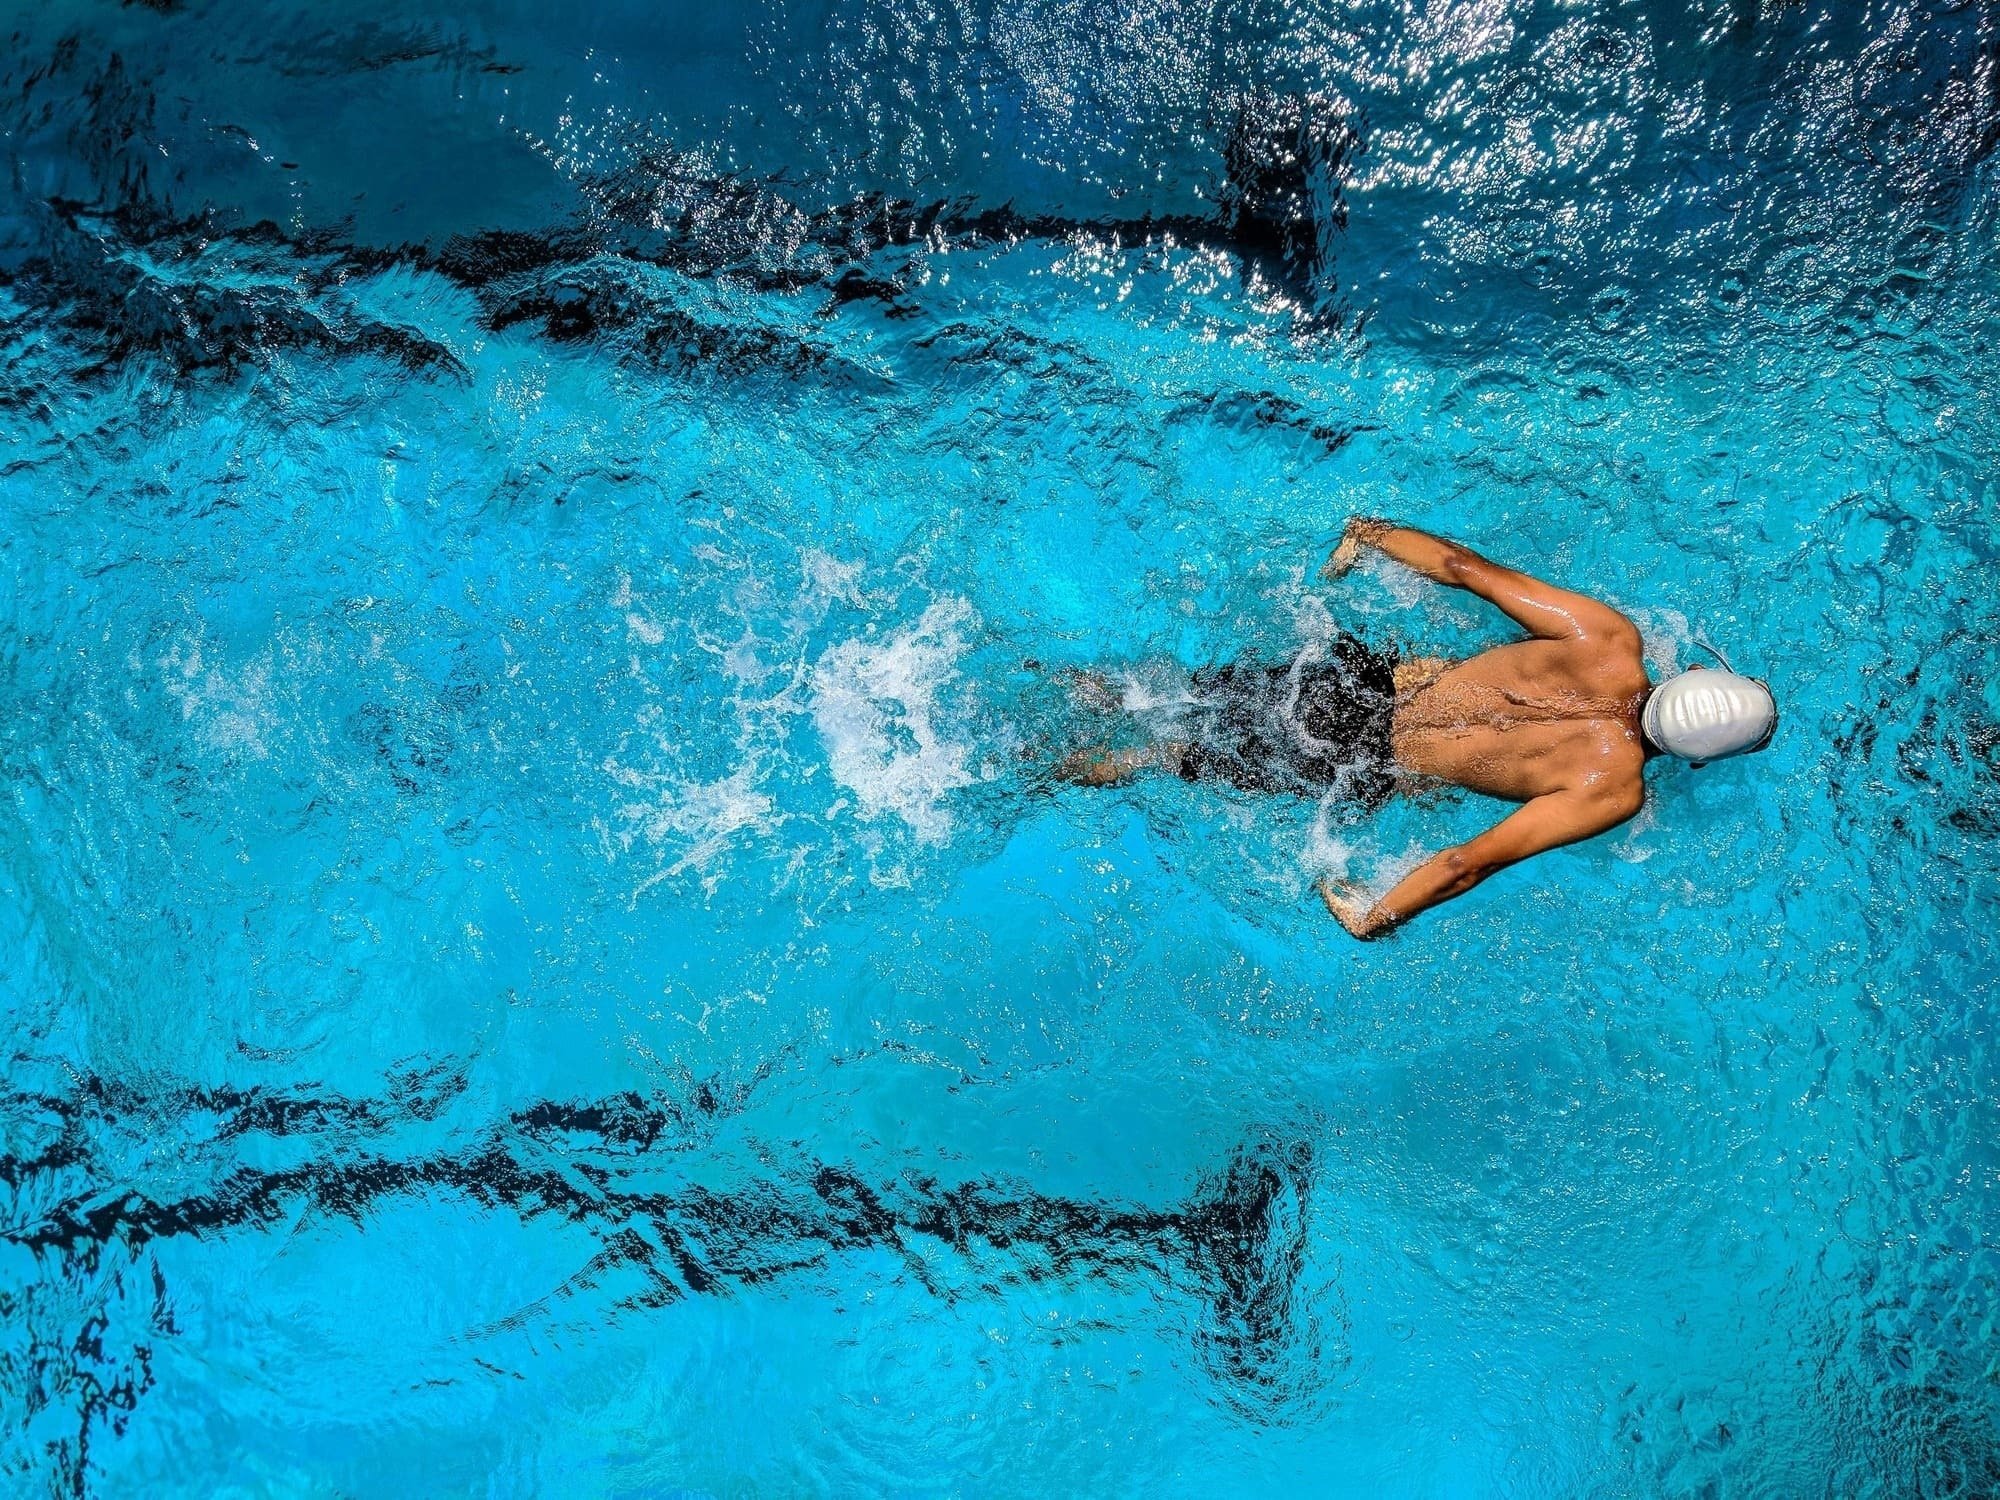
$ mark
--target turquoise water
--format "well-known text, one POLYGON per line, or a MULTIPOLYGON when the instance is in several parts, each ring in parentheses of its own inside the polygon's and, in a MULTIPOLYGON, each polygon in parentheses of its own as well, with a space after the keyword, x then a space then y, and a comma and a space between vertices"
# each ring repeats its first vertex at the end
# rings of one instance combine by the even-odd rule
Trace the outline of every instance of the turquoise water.
POLYGON ((1995 503, 1997 17, 1984 5, 790 3, 772 7, 437 7, 67 3, 14 9, 0 87, 9 176, 0 204, 1 805, 0 1476, 21 1494, 1971 1496, 2000 1492, 1994 909, 2000 812, 1995 503), (1633 825, 1518 868, 1381 944, 1348 941, 1310 889, 1329 870, 1374 882, 1494 819, 1493 803, 1436 797, 1377 815, 1161 778, 1085 793, 1043 773, 1092 723, 1063 690, 1065 668, 1104 668, 1140 704, 1192 666, 1296 652, 1340 628, 1447 652, 1507 638, 1498 617, 1382 565, 1331 585, 1316 569, 1351 512, 1390 513, 1612 601, 1642 623, 1656 672, 1717 647, 1776 686, 1785 719, 1769 752, 1697 771, 1661 765, 1633 825), (1280 215, 1241 163, 1275 139, 1307 145, 1280 215))

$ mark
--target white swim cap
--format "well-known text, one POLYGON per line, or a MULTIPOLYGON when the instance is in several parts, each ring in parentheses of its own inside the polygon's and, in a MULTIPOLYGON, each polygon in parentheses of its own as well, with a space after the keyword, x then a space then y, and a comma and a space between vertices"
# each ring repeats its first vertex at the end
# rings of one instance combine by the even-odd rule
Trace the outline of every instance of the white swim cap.
POLYGON ((1694 668, 1658 686, 1647 696, 1640 723, 1646 739, 1663 751, 1697 762, 1719 759, 1762 747, 1774 731, 1777 715, 1774 697, 1762 682, 1729 671, 1694 668))

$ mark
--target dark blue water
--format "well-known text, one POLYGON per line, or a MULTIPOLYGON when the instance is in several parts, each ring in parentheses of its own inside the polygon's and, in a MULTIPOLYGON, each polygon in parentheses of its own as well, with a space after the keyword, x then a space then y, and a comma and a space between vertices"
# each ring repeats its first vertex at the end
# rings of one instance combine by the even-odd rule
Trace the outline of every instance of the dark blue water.
POLYGON ((437 7, 64 3, 13 7, 0 69, 0 779, 0 1431, 0 1489, 19 1494, 1977 1496, 2000 1492, 1995 938, 2000 702, 1995 663, 2000 17, 1990 5, 941 3, 437 7), (1504 639, 1503 621, 1386 565, 1328 584, 1317 567, 1352 512, 1395 514, 1625 608, 1665 673, 1713 643, 1776 686, 1785 717, 1769 752, 1699 770, 1660 765, 1633 825, 1513 870, 1382 944, 1352 944, 1311 894, 1327 871, 1378 884, 1502 810, 1436 795, 1379 814, 1158 778, 1090 794, 1044 773, 1094 722, 1063 673, 1098 668, 1143 720, 1192 666, 1311 650, 1339 628, 1449 653, 1504 639))

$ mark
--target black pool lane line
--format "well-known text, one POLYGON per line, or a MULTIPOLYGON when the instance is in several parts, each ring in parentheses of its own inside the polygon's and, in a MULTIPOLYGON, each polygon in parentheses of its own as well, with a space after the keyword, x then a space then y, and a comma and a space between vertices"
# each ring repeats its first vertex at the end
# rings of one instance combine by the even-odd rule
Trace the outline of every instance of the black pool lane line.
MULTIPOLYGON (((791 1171, 754 1176, 728 1191, 692 1184, 673 1191, 637 1191, 619 1186, 627 1165, 653 1173, 687 1148, 689 1108, 625 1093, 598 1101, 531 1104, 467 1150, 406 1158, 372 1154, 269 1170, 237 1168, 203 1192, 169 1200, 94 1185, 34 1218, 0 1229, 0 1239, 41 1256, 93 1261, 109 1246, 137 1252, 156 1240, 255 1232, 311 1211, 363 1223, 386 1200, 446 1193, 527 1219, 549 1213, 592 1230, 602 1248, 544 1303, 593 1284, 610 1267, 631 1268, 645 1285, 620 1305, 662 1307, 692 1296, 727 1295, 816 1269, 837 1256, 888 1249, 929 1293, 950 1302, 964 1294, 936 1276, 931 1258, 941 1245, 958 1258, 980 1296, 1025 1283, 1091 1280, 1180 1291, 1202 1308, 1195 1334, 1206 1364, 1252 1406, 1298 1394, 1295 1309, 1306 1262, 1313 1156, 1309 1143, 1262 1134, 1237 1149, 1183 1204, 1158 1209, 1048 1194, 988 1177, 952 1182, 913 1172, 878 1181, 845 1164, 805 1161, 791 1171)), ((148 1100, 147 1119, 185 1112, 219 1115, 214 1140, 257 1133, 309 1137, 375 1130, 434 1114, 421 1095, 377 1102, 226 1090, 193 1091, 167 1108, 148 1100)), ((62 1121, 55 1138, 31 1154, 0 1157, 0 1180, 15 1186, 93 1172, 87 1134, 115 1114, 125 1091, 98 1086, 70 1099, 17 1097, 8 1103, 62 1121)))

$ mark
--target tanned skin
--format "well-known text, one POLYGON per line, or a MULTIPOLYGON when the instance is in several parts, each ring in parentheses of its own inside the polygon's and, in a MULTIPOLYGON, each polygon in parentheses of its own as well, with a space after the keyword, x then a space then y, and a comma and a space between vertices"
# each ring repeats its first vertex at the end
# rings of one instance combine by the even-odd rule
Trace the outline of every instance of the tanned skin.
POLYGON ((1357 938, 1368 939, 1470 890, 1495 872, 1546 850, 1594 837, 1633 817, 1643 804, 1646 751, 1638 718, 1649 688, 1638 627, 1612 607, 1487 560, 1464 546, 1386 521, 1352 519, 1324 571, 1332 578, 1344 574, 1371 548, 1442 584, 1463 589, 1495 605, 1532 638, 1486 650, 1462 662, 1407 662, 1399 670, 1391 741, 1397 764, 1415 774, 1523 805, 1479 836, 1433 856, 1373 902, 1353 882, 1326 880, 1318 888, 1330 912, 1357 938))
MULTIPOLYGON (((1423 658, 1398 664, 1392 730, 1393 758, 1414 778, 1449 783, 1522 806, 1486 832, 1430 858, 1376 900, 1352 881, 1327 879, 1318 888, 1329 911, 1356 938, 1369 939, 1467 891, 1507 866, 1556 847, 1589 839, 1630 819, 1643 805, 1645 749, 1638 718, 1648 691, 1640 632, 1624 615, 1604 604, 1491 562, 1464 546, 1382 520, 1352 519, 1323 573, 1341 577, 1371 548, 1435 581, 1485 598, 1525 630, 1531 638, 1490 649, 1459 663, 1423 658)), ((1078 752, 1058 772, 1086 785, 1109 785, 1141 769, 1176 765, 1183 746, 1163 745, 1115 754, 1078 752)))

